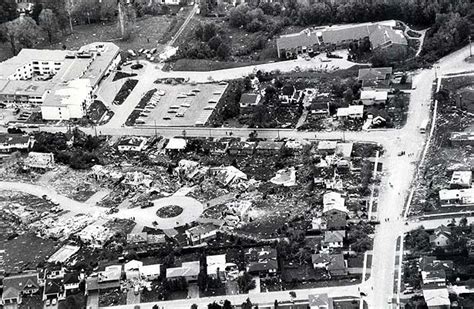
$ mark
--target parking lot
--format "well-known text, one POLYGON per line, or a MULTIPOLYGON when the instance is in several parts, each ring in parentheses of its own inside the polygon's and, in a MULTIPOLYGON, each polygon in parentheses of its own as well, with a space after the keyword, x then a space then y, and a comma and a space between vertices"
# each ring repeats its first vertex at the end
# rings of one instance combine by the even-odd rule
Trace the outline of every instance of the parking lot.
POLYGON ((160 83, 155 85, 160 95, 155 96, 150 102, 135 123, 139 125, 175 126, 195 126, 204 125, 207 121, 221 97, 227 86, 226 84, 200 84, 196 85, 186 84, 173 85, 160 83))

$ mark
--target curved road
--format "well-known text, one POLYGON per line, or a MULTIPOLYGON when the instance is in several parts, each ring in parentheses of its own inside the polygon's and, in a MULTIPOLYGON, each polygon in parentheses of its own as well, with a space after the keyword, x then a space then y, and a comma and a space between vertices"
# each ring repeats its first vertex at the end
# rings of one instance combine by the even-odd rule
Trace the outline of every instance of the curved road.
MULTIPOLYGON (((470 54, 468 46, 441 59, 434 68, 420 71, 414 79, 416 89, 412 91, 410 102, 409 113, 406 125, 401 130, 396 130, 361 132, 300 132, 293 130, 284 130, 272 129, 258 130, 260 137, 272 138, 281 137, 300 139, 314 139, 316 134, 317 139, 340 139, 344 137, 348 140, 359 141, 370 141, 382 144, 386 150, 383 156, 384 167, 378 202, 378 216, 381 223, 376 229, 374 243, 371 277, 360 285, 302 290, 296 290, 298 299, 307 299, 307 295, 311 293, 327 293, 331 296, 356 296, 358 287, 368 295, 366 299, 370 308, 386 308, 392 306, 386 303, 388 298, 393 296, 393 281, 397 239, 406 229, 402 215, 403 207, 409 191, 415 170, 416 162, 420 157, 426 137, 418 132, 418 127, 422 120, 429 118, 433 83, 436 74, 440 76, 445 74, 469 71, 474 69, 474 64, 469 64, 463 61, 470 54), (413 153, 414 157, 400 157, 396 154, 402 150, 408 153, 413 153), (390 222, 385 222, 384 218, 390 218, 390 222)), ((181 135, 186 129, 186 136, 218 137, 225 136, 225 132, 232 131, 235 136, 246 137, 254 129, 206 128, 158 128, 159 134, 168 137, 181 135)), ((189 308, 190 303, 196 303, 203 307, 212 302, 227 298, 234 303, 239 303, 246 299, 249 295, 234 295, 222 297, 216 297, 188 300, 168 301, 159 304, 165 308, 189 308)), ((99 128, 102 134, 113 135, 154 135, 156 131, 152 128, 135 129, 109 126, 99 128)), ((282 292, 262 293, 251 295, 250 298, 256 302, 263 303, 273 302, 275 298, 286 301, 289 297, 287 291, 282 292)), ((41 128, 48 131, 65 131, 66 128, 57 127, 55 128, 41 128)), ((142 308, 151 308, 153 304, 140 304, 142 308)), ((117 308, 133 308, 133 304, 117 308)), ((89 128, 88 132, 93 133, 89 128)))

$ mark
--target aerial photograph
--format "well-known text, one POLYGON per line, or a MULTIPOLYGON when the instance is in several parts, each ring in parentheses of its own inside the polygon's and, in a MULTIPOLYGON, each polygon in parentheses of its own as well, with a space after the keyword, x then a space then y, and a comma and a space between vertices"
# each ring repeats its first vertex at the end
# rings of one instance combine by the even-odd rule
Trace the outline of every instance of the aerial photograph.
POLYGON ((474 309, 474 0, 0 0, 0 309, 474 309))

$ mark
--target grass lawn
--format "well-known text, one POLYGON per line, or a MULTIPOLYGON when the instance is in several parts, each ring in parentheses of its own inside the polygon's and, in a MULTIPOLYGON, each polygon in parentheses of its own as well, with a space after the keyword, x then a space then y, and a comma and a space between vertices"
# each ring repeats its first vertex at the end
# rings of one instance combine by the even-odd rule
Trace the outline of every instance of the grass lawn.
POLYGON ((137 76, 137 74, 135 73, 128 73, 119 71, 117 72, 116 73, 113 78, 113 81, 120 80, 120 79, 132 77, 137 76))
POLYGON ((107 110, 106 106, 100 101, 98 100, 94 100, 94 102, 90 105, 88 109, 88 113, 89 119, 95 123, 97 123, 102 117, 107 110))
POLYGON ((157 90, 158 89, 154 88, 150 90, 149 90, 141 99, 136 108, 142 109, 146 107, 146 106, 150 101, 154 94, 157 90))
MULTIPOLYGON (((82 46, 90 43, 103 41, 108 42, 112 42, 116 44, 123 50, 144 48, 149 49, 156 47, 163 36, 168 30, 168 28, 175 16, 162 15, 164 16, 148 16, 137 19, 129 39, 125 40, 120 40, 117 23, 113 22, 98 24, 75 25, 73 34, 69 34, 58 39, 56 43, 50 44, 43 40, 34 48, 45 49, 62 49, 63 44, 69 49, 77 49, 82 46)), ((0 43, 0 62, 13 56, 8 43, 0 43)), ((178 16, 182 15, 181 11, 178 16)))
POLYGON ((138 80, 128 79, 123 85, 117 94, 113 101, 113 104, 120 105, 124 102, 130 93, 131 93, 138 82, 138 80))
POLYGON ((175 62, 169 65, 169 68, 175 71, 209 71, 225 69, 240 67, 265 63, 265 61, 241 62, 219 61, 203 59, 180 59, 175 62))
POLYGON ((125 123, 126 126, 133 126, 135 123, 136 119, 140 118, 141 110, 136 109, 132 111, 132 112, 127 119, 125 123))

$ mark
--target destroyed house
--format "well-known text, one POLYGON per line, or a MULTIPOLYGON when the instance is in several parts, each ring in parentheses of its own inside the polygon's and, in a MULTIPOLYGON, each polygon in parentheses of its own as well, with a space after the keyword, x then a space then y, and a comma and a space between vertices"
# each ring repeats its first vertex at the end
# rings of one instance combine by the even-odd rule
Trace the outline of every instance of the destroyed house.
POLYGON ((474 144, 474 132, 452 132, 449 139, 452 145, 457 147, 462 146, 468 145, 473 146, 474 144))
POLYGON ((343 276, 348 274, 347 266, 344 259, 343 254, 333 254, 322 253, 318 254, 314 254, 311 256, 313 268, 316 269, 323 269, 327 271, 331 276, 343 276))
POLYGON ((63 279, 61 278, 57 278, 55 279, 46 279, 43 291, 43 300, 50 299, 64 299, 64 290, 63 279))
POLYGON ((256 142, 247 142, 241 141, 243 142, 238 141, 231 144, 228 149, 228 153, 231 155, 244 156, 249 155, 249 156, 253 154, 256 146, 256 142))
POLYGON ((26 166, 30 168, 43 169, 49 169, 54 167, 54 155, 55 154, 51 153, 30 152, 24 162, 26 166))
POLYGON ((268 246, 257 248, 249 248, 245 253, 245 257, 247 265, 246 269, 248 273, 263 276, 263 277, 275 275, 277 273, 278 269, 277 250, 268 246))
POLYGON ((118 143, 117 147, 119 151, 123 152, 130 151, 139 152, 143 150, 148 139, 144 137, 140 137, 130 136, 124 138, 118 143))
POLYGON ((210 154, 213 155, 222 155, 226 153, 229 144, 228 142, 214 141, 209 141, 211 142, 207 142, 205 146, 205 149, 208 149, 210 154))
POLYGON ((282 152, 281 151, 284 146, 284 142, 261 141, 260 141, 256 147, 255 150, 257 154, 262 155, 278 155, 282 152))

